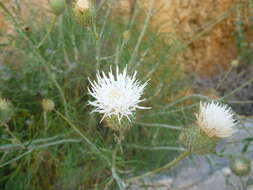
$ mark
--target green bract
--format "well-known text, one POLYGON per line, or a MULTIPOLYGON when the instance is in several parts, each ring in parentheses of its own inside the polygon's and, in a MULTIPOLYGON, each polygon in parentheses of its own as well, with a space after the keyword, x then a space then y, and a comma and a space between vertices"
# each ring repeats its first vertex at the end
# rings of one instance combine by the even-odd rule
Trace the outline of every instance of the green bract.
POLYGON ((191 127, 184 129, 181 133, 179 138, 182 143, 187 149, 193 153, 204 155, 205 154, 214 153, 218 142, 218 139, 216 138, 211 138, 206 135, 201 129, 195 126, 191 126, 191 127))
POLYGON ((233 173, 238 176, 246 176, 250 174, 251 170, 251 164, 250 160, 249 160, 246 158, 242 156, 236 156, 238 157, 233 157, 230 162, 230 168, 233 173))
POLYGON ((58 15, 62 14, 62 13, 64 10, 66 6, 66 1, 64 0, 49 0, 49 7, 50 7, 52 12, 56 15, 58 15))
POLYGON ((124 131, 128 131, 131 127, 132 125, 130 121, 125 117, 124 117, 119 121, 117 116, 113 115, 114 116, 109 117, 108 116, 105 120, 107 127, 111 128, 112 130, 120 132, 124 131))

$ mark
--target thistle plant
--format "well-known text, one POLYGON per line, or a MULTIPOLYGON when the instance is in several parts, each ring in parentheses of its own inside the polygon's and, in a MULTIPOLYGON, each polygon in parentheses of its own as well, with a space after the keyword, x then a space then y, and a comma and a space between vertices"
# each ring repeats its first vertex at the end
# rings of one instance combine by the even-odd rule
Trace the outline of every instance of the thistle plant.
POLYGON ((116 72, 114 75, 111 69, 107 76, 103 71, 101 74, 97 73, 96 77, 98 81, 90 81, 91 86, 89 89, 89 94, 96 100, 92 101, 89 101, 89 104, 96 108, 91 112, 97 112, 103 115, 101 121, 105 120, 106 125, 113 130, 119 132, 123 134, 132 127, 132 123, 135 119, 135 113, 137 109, 149 109, 149 107, 143 107, 138 104, 146 100, 141 98, 145 88, 148 83, 146 82, 142 84, 136 79, 137 71, 132 75, 127 75, 127 66, 121 73, 118 67, 116 67, 116 72))
POLYGON ((196 116, 197 121, 196 124, 184 129, 180 136, 180 140, 186 147, 190 151, 197 154, 203 154, 214 153, 218 142, 223 138, 232 136, 235 131, 235 127, 237 124, 234 118, 234 114, 231 108, 226 105, 221 104, 213 101, 209 103, 200 103, 199 112, 196 116))
POLYGON ((196 125, 190 126, 182 131, 178 139, 186 146, 186 151, 184 152, 172 161, 162 167, 146 173, 140 176, 134 177, 129 179, 128 181, 132 181, 137 180, 143 178, 147 176, 153 175, 164 170, 167 170, 175 166, 182 160, 192 153, 203 155, 206 154, 214 153, 218 142, 223 138, 232 136, 235 131, 235 127, 237 124, 234 118, 234 114, 231 109, 231 108, 226 105, 221 104, 213 101, 209 103, 204 103, 200 102, 199 113, 195 115, 197 120, 196 125))
MULTIPOLYGON (((113 11, 109 1, 102 1, 96 9, 94 0, 75 0, 71 6, 64 0, 49 0, 49 7, 55 15, 52 24, 33 23, 34 28, 28 33, 23 31, 18 18, 0 2, 0 7, 4 10, 17 31, 17 36, 12 36, 11 45, 18 49, 20 53, 19 65, 6 74, 1 71, 0 89, 5 97, 9 97, 17 107, 17 113, 13 118, 14 110, 12 103, 5 99, 0 99, 0 123, 4 123, 1 132, 8 132, 7 139, 14 138, 10 147, 5 138, 1 139, 1 150, 11 147, 22 147, 16 151, 1 152, 0 174, 2 181, 0 185, 4 189, 49 189, 48 185, 43 186, 42 181, 52 187, 59 184, 59 189, 117 189, 116 184, 121 190, 126 189, 124 184, 170 169, 192 153, 204 155, 214 152, 217 144, 221 139, 232 136, 235 132, 236 124, 232 110, 227 106, 216 102, 200 103, 200 108, 194 124, 182 130, 181 126, 192 121, 192 110, 187 109, 195 105, 181 107, 186 99, 203 98, 203 95, 181 97, 186 82, 178 64, 174 64, 176 55, 181 50, 185 49, 185 44, 181 44, 181 39, 172 33, 166 40, 161 38, 161 30, 157 33, 148 27, 154 12, 151 3, 149 12, 134 12, 130 22, 111 17, 113 11), (118 144, 113 144, 107 130, 101 129, 100 125, 105 126, 116 135, 118 144), (123 70, 113 67, 108 73, 97 71, 102 70, 113 64, 122 66, 123 70), (176 147, 179 133, 181 133, 180 138, 186 148, 176 147), (148 98, 150 107, 144 105, 144 91, 148 98), (135 173, 143 173, 141 176, 132 177, 135 173), (121 154, 117 154, 118 148, 122 148, 121 154), (145 22, 138 22, 146 16, 145 22), (118 146, 124 140, 124 147, 118 146), (27 124, 28 120, 32 122, 32 126, 27 124), (90 115, 90 107, 94 108, 90 115), (48 158, 43 157, 45 151, 48 158), (140 110, 145 110, 145 114, 141 113, 140 110), (93 114, 98 113, 99 119, 93 114), (184 151, 176 157, 179 151, 184 151), (150 77, 151 83, 146 82, 150 77), (182 114, 188 116, 183 119, 182 114), (152 152, 159 150, 159 154, 152 152), (44 99, 49 96, 53 99, 44 99), (121 24, 116 24, 115 19, 121 24), (73 181, 77 182, 73 187, 73 181), (148 83, 150 88, 146 88, 148 83)), ((242 164, 237 162, 237 169, 249 173, 242 164)))
POLYGON ((87 25, 91 23, 94 6, 92 0, 78 0, 73 3, 73 15, 76 21, 82 25, 86 26, 87 25))

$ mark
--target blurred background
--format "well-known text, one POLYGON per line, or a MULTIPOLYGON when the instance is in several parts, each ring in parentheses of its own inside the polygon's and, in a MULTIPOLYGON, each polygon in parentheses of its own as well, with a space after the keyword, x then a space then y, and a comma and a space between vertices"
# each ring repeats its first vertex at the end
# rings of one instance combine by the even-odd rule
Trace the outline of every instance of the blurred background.
MULTIPOLYGON (((93 6, 84 12, 76 7, 77 1, 66 0, 61 11, 56 13, 48 0, 0 0, 0 97, 11 102, 14 113, 8 123, 0 127, 0 189, 7 190, 42 190, 112 189, 119 189, 119 183, 113 179, 111 166, 107 161, 113 159, 115 144, 114 134, 104 123, 100 123, 101 116, 97 114, 90 114, 92 108, 86 104, 91 98, 88 94, 89 78, 93 80, 97 71, 108 71, 118 65, 122 70, 127 64, 130 72, 138 71, 138 78, 141 82, 151 79, 144 95, 147 100, 142 104, 152 107, 152 110, 138 111, 134 125, 127 135, 122 147, 123 151, 115 158, 117 174, 122 180, 152 170, 165 164, 181 152, 183 148, 178 142, 178 134, 182 128, 195 122, 195 111, 198 110, 199 101, 216 100, 229 104, 238 115, 238 119, 243 123, 242 132, 236 142, 236 137, 228 140, 231 146, 223 146, 219 151, 227 149, 233 154, 250 156, 251 131, 244 132, 251 129, 253 106, 253 42, 253 0, 96 0, 90 0, 93 6), (42 99, 52 100, 56 111, 48 111, 42 108, 42 99)), ((227 167, 228 159, 216 160, 220 155, 214 157, 207 157, 205 163, 217 166, 216 171, 227 167)), ((154 180, 170 176, 175 177, 180 175, 183 165, 179 170, 156 176, 154 180)), ((236 189, 245 188, 246 182, 239 180, 240 186, 232 187, 236 189)), ((129 185, 129 189, 140 189, 143 187, 129 185)), ((199 159, 193 156, 190 160, 199 159)), ((149 187, 155 190, 159 187, 149 187)))

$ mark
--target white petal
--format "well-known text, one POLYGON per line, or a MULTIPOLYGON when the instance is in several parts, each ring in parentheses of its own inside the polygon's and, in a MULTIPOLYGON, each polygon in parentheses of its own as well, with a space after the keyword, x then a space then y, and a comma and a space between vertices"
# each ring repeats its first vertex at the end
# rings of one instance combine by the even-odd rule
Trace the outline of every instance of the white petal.
POLYGON ((91 81, 88 79, 91 85, 88 89, 88 93, 96 99, 94 101, 90 101, 87 103, 95 107, 94 112, 104 113, 103 119, 108 116, 116 115, 120 121, 125 115, 130 121, 130 117, 136 109, 149 109, 151 108, 143 107, 138 105, 139 103, 144 101, 146 99, 140 99, 143 94, 145 88, 148 82, 142 84, 136 79, 137 71, 131 76, 127 75, 127 66, 121 74, 116 66, 116 75, 114 75, 111 69, 107 76, 103 71, 100 75, 98 72, 96 76, 97 80, 95 81, 91 81))
POLYGON ((235 131, 235 129, 234 129, 237 124, 235 121, 233 112, 231 108, 226 105, 215 102, 213 101, 209 103, 200 103, 200 108, 199 113, 197 116, 197 122, 199 127, 210 137, 215 137, 222 138, 232 136, 235 131))

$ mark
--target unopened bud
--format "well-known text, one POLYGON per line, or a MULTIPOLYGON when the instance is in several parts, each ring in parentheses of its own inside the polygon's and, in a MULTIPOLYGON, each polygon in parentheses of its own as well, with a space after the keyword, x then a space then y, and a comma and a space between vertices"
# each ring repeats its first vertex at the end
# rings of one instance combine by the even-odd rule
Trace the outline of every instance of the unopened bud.
POLYGON ((65 9, 66 5, 66 1, 64 0, 49 0, 49 1, 48 3, 51 10, 55 15, 59 15, 62 14, 65 9))
POLYGON ((127 30, 123 32, 123 37, 125 40, 129 40, 131 36, 131 32, 128 30, 127 30))
POLYGON ((251 164, 250 160, 249 160, 246 158, 241 156, 237 156, 237 157, 232 158, 230 162, 230 168, 233 173, 238 176, 248 176, 250 174, 251 170, 251 164))
POLYGON ((43 99, 42 102, 42 107, 44 111, 53 111, 55 107, 55 105, 53 101, 49 99, 43 99))
POLYGON ((14 108, 12 104, 7 100, 2 98, 0 98, 0 123, 7 123, 12 117, 14 113, 14 108))
POLYGON ((232 67, 238 67, 239 65, 239 60, 234 60, 230 63, 232 67))

